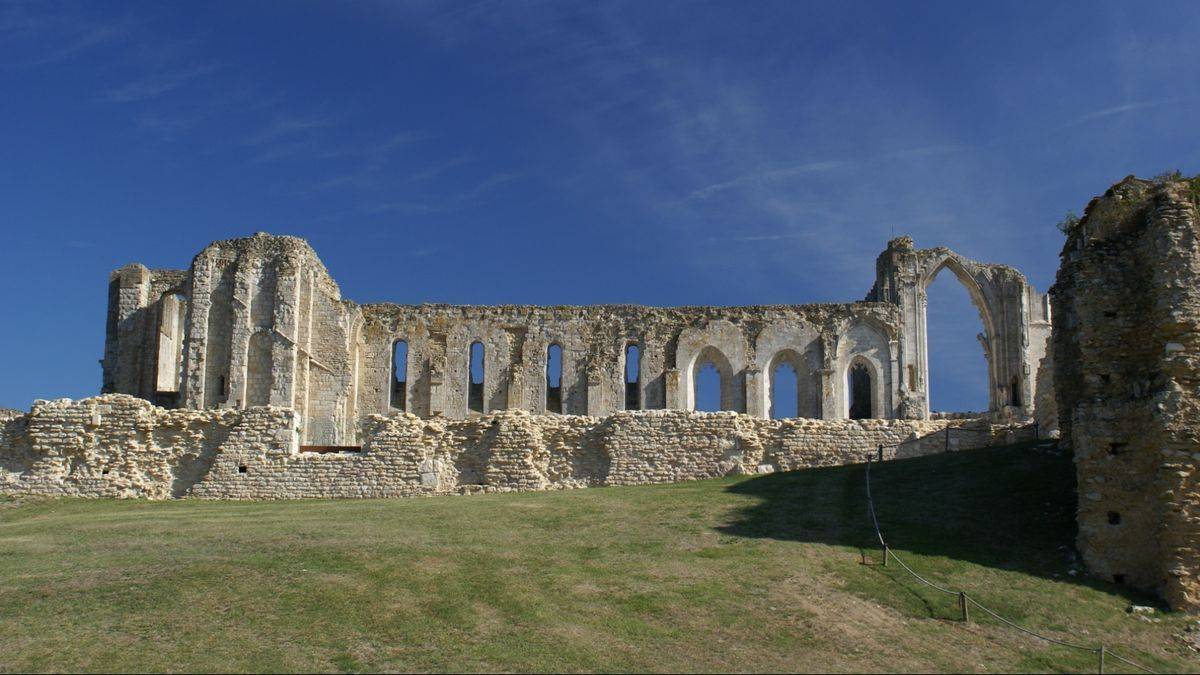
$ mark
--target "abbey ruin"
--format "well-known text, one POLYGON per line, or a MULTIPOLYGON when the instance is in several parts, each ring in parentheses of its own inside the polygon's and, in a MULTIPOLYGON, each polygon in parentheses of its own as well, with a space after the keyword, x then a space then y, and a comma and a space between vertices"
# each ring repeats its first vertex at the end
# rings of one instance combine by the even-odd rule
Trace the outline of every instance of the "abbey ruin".
POLYGON ((980 312, 984 330, 980 338, 989 365, 990 411, 1020 418, 1032 415, 1039 369, 1050 327, 1047 300, 1011 267, 977 263, 945 249, 917 250, 909 238, 895 239, 877 261, 877 279, 865 301, 833 305, 656 308, 637 306, 534 306, 360 305, 347 301, 313 250, 302 239, 262 235, 214 243, 198 254, 189 270, 151 270, 134 263, 115 272, 110 284, 103 392, 131 394, 167 408, 238 409, 269 405, 297 411, 305 445, 358 445, 365 417, 405 412, 424 418, 463 419, 504 409, 603 417, 622 410, 695 409, 695 374, 708 363, 719 371, 721 408, 759 418, 768 416, 772 376, 781 363, 793 368, 801 384, 798 409, 787 416, 826 420, 857 418, 928 420, 925 289, 942 267, 950 269, 966 287, 980 312), (561 377, 546 377, 550 352, 561 355, 561 377), (471 373, 472 351, 483 372, 471 373))
POLYGON ((656 483, 851 463, 880 452, 888 459, 1056 436, 1073 449, 1078 472, 1079 548, 1093 575, 1159 591, 1176 607, 1200 608, 1196 465, 1200 458, 1196 388, 1200 385, 1200 253, 1196 181, 1145 181, 1129 178, 1095 200, 1068 233, 1061 270, 1049 296, 1039 293, 1014 268, 969 260, 945 248, 917 249, 909 237, 894 238, 877 258, 875 282, 863 301, 835 304, 730 307, 360 305, 346 299, 312 248, 300 238, 263 235, 212 243, 184 270, 154 270, 132 263, 110 275, 101 396, 82 400, 38 401, 29 413, 0 412, 0 492, 12 495, 217 498, 380 497, 656 483), (930 413, 926 289, 947 268, 965 286, 981 318, 980 342, 988 364, 989 411, 969 415, 930 413), (698 374, 706 367, 718 373, 720 412, 698 412, 698 374), (798 383, 795 410, 774 410, 772 390, 782 369, 792 369, 798 383))
POLYGON ((37 403, 29 414, 9 415, 0 430, 0 490, 15 494, 243 498, 384 496, 662 482, 855 462, 882 447, 889 458, 986 445, 1029 433, 1036 399, 1047 399, 1045 377, 1038 377, 1050 328, 1047 300, 1011 267, 974 262, 943 248, 917 250, 909 237, 895 238, 878 258, 876 282, 864 301, 841 304, 729 307, 360 305, 342 298, 339 288, 313 250, 300 238, 262 235, 212 243, 184 270, 152 270, 134 263, 111 274, 101 397, 37 403), (989 364, 990 410, 983 415, 930 415, 924 290, 941 269, 950 269, 967 288, 983 320, 980 340, 989 364), (697 413, 697 375, 704 366, 719 373, 720 413, 697 413), (781 368, 793 369, 797 383, 796 410, 772 411, 772 387, 781 368))

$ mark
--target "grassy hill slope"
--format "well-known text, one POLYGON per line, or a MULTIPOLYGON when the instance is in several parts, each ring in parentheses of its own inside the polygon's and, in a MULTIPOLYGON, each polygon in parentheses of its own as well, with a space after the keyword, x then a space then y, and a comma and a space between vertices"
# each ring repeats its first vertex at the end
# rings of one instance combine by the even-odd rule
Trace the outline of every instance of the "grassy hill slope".
MULTIPOLYGON (((982 616, 961 624, 954 600, 923 588, 897 568, 859 564, 864 554, 878 561, 865 510, 861 465, 674 485, 427 499, 263 502, 160 502, 67 500, 0 502, 0 670, 322 670, 512 670, 793 671, 798 670, 1095 671, 1095 657, 1039 642, 982 616)), ((1129 604, 1155 604, 1152 599, 1115 585, 1084 579, 1072 556, 1073 473, 1069 457, 1016 446, 893 462, 874 468, 873 484, 884 534, 910 565, 939 583, 965 588, 981 601, 1035 629, 1066 637, 1067 631, 1161 670, 1197 670, 1200 663, 1177 639, 1188 617, 1157 611, 1150 621, 1125 612, 1129 604)))

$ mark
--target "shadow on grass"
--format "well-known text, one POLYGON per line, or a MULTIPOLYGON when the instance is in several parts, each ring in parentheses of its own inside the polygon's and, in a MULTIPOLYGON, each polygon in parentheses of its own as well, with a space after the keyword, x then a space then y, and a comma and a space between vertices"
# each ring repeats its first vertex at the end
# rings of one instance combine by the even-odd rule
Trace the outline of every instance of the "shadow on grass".
MULTIPOLYGON (((881 530, 888 544, 898 550, 943 557, 1087 586, 1125 597, 1132 602, 1159 604, 1148 593, 1087 577, 1075 553, 1075 472, 1069 453, 1038 448, 1033 442, 1004 447, 957 452, 875 463, 871 471, 872 489, 881 530), (1067 573, 1070 569, 1079 570, 1074 578, 1067 573)), ((773 473, 749 479, 728 487, 729 492, 757 497, 762 501, 737 513, 734 522, 717 529, 731 535, 856 547, 876 561, 883 555, 868 516, 864 464, 773 473)))

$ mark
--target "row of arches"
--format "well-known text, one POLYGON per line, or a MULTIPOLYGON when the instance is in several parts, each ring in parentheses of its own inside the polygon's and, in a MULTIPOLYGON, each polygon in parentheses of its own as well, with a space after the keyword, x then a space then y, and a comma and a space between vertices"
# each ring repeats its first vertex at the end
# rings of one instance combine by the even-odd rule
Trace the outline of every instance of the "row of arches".
MULTIPOLYGON (((790 354, 774 358, 766 376, 767 416, 772 419, 805 418, 821 418, 820 409, 805 405, 805 393, 810 394, 812 400, 818 400, 822 385, 818 376, 814 374, 806 381, 801 380, 800 372, 804 372, 790 354)), ((693 399, 693 410, 712 412, 726 410, 739 411, 728 392, 732 375, 723 356, 715 350, 702 352, 692 373, 693 399)), ((847 417, 851 419, 868 419, 881 416, 882 410, 876 402, 876 384, 878 377, 872 365, 866 359, 856 358, 846 367, 845 384, 847 417)))
MULTIPOLYGON (((545 363, 545 408, 547 412, 560 414, 564 412, 562 379, 563 369, 563 347, 555 342, 547 347, 545 363)), ((484 413, 485 367, 486 353, 483 343, 477 340, 469 346, 469 365, 467 377, 467 406, 469 411, 484 413)), ((408 410, 408 343, 404 339, 393 342, 390 396, 390 407, 399 410, 408 410)), ((624 409, 631 410, 641 409, 641 373, 640 347, 635 343, 628 343, 624 355, 624 409)))
MULTIPOLYGON (((777 419, 801 417, 821 418, 820 400, 822 383, 819 376, 803 365, 803 359, 795 350, 785 349, 770 360, 766 381, 769 418, 777 419)), ((729 361, 719 349, 710 346, 701 351, 691 372, 694 394, 691 409, 699 411, 742 410, 738 403, 737 388, 729 361)), ((846 415, 852 419, 879 417, 882 411, 874 394, 878 377, 872 365, 865 359, 857 358, 845 369, 846 415)), ((545 412, 563 414, 563 348, 557 342, 547 346, 545 362, 545 412)), ((467 376, 467 410, 482 414, 485 410, 484 403, 486 352, 483 342, 475 341, 469 345, 469 366, 467 376)), ((399 339, 393 344, 390 406, 398 410, 408 410, 408 342, 399 339)), ((641 410, 641 348, 635 343, 628 343, 624 351, 624 410, 641 410)))

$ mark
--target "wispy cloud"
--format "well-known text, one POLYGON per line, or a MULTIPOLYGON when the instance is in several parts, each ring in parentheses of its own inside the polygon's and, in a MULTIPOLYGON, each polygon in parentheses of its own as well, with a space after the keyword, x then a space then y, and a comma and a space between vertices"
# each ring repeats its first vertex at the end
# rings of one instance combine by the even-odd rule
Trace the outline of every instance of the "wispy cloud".
POLYGON ((1071 122, 1070 125, 1080 124, 1094 120, 1123 114, 1129 112, 1156 107, 1162 105, 1166 101, 1138 101, 1106 108, 1090 112, 1079 117, 1071 122))
POLYGON ((9 33, 18 32, 26 41, 35 40, 39 43, 29 45, 29 57, 8 62, 7 67, 14 68, 50 65, 67 61, 98 48, 116 43, 128 36, 134 25, 133 21, 128 19, 110 22, 92 23, 80 17, 55 16, 51 17, 30 17, 10 19, 7 25, 9 33))
POLYGON ((114 103, 130 103, 146 101, 165 95, 201 77, 216 72, 217 66, 207 65, 156 73, 137 79, 126 84, 103 92, 102 99, 114 103))
POLYGON ((320 115, 277 115, 266 125, 255 134, 248 138, 246 142, 251 145, 262 145, 308 133, 331 126, 333 122, 332 117, 320 115))
POLYGON ((432 179, 454 168, 472 163, 476 161, 475 156, 463 154, 434 164, 416 172, 410 174, 409 179, 415 182, 420 182, 432 179))

